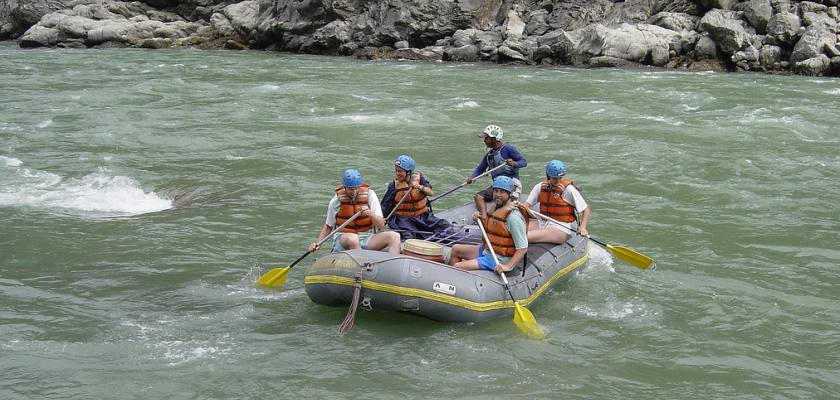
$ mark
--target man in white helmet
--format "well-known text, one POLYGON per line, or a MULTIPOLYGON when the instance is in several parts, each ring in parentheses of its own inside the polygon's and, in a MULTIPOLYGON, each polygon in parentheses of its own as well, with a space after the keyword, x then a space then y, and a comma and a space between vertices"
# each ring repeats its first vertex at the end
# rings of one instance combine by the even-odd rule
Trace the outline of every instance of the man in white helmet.
MULTIPOLYGON (((515 202, 519 198, 522 188, 519 178, 519 169, 527 166, 527 162, 515 146, 501 142, 504 133, 501 128, 495 125, 488 125, 480 134, 488 150, 466 183, 471 184, 475 182, 477 176, 502 164, 507 165, 491 173, 492 177, 505 176, 512 178, 514 186, 511 196, 515 202)), ((476 207, 482 219, 487 217, 486 202, 493 202, 493 194, 492 185, 476 193, 474 198, 476 207)))

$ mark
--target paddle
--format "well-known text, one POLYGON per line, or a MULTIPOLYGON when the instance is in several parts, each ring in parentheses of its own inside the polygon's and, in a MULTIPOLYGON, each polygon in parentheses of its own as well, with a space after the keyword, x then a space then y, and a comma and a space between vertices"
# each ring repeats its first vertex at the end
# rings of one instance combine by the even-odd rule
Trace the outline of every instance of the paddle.
MULTIPOLYGON (((641 269, 646 269, 654 264, 654 260, 651 258, 626 247, 618 246, 604 243, 591 237, 587 238, 609 250, 612 254, 628 263, 641 269)), ((555 220, 543 214, 533 210, 529 210, 534 214, 544 219, 558 224, 562 227, 571 231, 579 233, 579 231, 569 228, 567 228, 555 220)))
MULTIPOLYGON (((429 202, 432 202, 438 199, 442 198, 455 191, 466 185, 467 185, 466 181, 458 185, 452 187, 439 195, 429 198, 429 202)), ((501 164, 473 178, 474 181, 508 164, 501 164)))
POLYGON ((406 192, 399 201, 384 219, 387 224, 387 221, 401 205, 411 192, 414 189, 410 187, 406 190, 406 192))
MULTIPOLYGON (((285 283, 290 269, 313 251, 307 251, 289 266, 275 268, 262 275, 256 282, 257 285, 268 288, 279 286, 285 283)), ((319 246, 334 234, 349 224, 359 216, 363 211, 359 211, 352 216, 346 221, 333 230, 332 232, 320 240, 316 245, 319 246)))
MULTIPOLYGON (((515 310, 513 322, 521 332, 529 336, 539 339, 544 338, 545 334, 542 329, 537 323, 532 313, 526 308, 517 302, 513 295, 504 272, 501 272, 500 274, 504 283, 504 286, 515 306, 515 310)), ((480 219, 477 221, 488 249, 489 249, 493 258, 497 265, 500 264, 492 245, 491 245, 484 227, 480 219)))

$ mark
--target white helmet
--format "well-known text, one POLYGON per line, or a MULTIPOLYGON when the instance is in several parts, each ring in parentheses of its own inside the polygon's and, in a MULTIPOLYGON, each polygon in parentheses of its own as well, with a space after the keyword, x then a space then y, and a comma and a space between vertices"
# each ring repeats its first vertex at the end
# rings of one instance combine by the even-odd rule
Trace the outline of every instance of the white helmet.
POLYGON ((494 138, 498 140, 501 140, 503 136, 503 131, 499 126, 495 125, 488 125, 483 131, 483 135, 485 135, 494 138))

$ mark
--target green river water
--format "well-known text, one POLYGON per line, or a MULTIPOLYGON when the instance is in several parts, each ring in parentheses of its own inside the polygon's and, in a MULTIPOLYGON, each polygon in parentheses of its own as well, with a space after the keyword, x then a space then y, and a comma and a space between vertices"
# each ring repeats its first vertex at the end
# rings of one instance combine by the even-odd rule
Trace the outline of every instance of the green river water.
MULTIPOLYGON (((840 128, 840 81, 834 79, 658 70, 593 70, 440 63, 377 62, 265 52, 174 50, 22 50, 7 42, 0 48, 0 399, 457 398, 832 399, 840 389, 840 248, 840 128), (519 335, 508 317, 481 324, 444 324, 404 314, 359 311, 353 332, 341 338, 335 332, 347 309, 320 306, 307 299, 302 281, 307 261, 292 270, 282 290, 258 290, 252 282, 265 268, 287 265, 301 255, 323 225, 326 204, 343 168, 358 167, 375 190, 383 195, 397 154, 411 154, 439 193, 465 179, 485 151, 477 134, 488 123, 499 124, 531 164, 521 171, 526 188, 541 178, 547 160, 562 158, 592 208, 591 234, 602 241, 628 246, 657 260, 657 270, 642 271, 612 258, 596 245, 581 274, 544 295, 530 309, 549 335, 541 342, 519 335)), ((438 201, 438 210, 470 202, 474 185, 438 201)))

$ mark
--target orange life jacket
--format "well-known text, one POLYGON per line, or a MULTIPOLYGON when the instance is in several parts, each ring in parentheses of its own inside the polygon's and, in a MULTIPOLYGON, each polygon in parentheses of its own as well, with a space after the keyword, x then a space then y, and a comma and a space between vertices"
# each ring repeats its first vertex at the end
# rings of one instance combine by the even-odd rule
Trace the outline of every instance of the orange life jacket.
MULTIPOLYGON (((337 226, 342 224, 359 211, 365 208, 369 209, 368 198, 369 184, 362 184, 359 188, 355 198, 349 196, 346 192, 345 186, 339 186, 335 192, 340 202, 340 207, 335 217, 337 226)), ((372 228, 372 221, 370 217, 359 216, 345 227, 340 230, 340 232, 348 232, 355 233, 366 232, 372 228)))
MULTIPOLYGON (((396 216, 418 216, 423 215, 429 212, 428 201, 425 194, 418 190, 412 190, 407 196, 394 213, 396 216)), ((396 205, 405 196, 405 192, 409 189, 409 185, 405 182, 395 182, 394 200, 396 205)))
POLYGON ((570 223, 576 221, 575 207, 564 200, 563 195, 566 187, 573 184, 573 182, 562 177, 560 186, 549 185, 549 179, 544 179, 542 183, 538 200, 540 205, 540 212, 558 221, 570 223))
MULTIPOLYGON (((522 205, 511 205, 496 210, 487 220, 485 227, 486 232, 492 246, 497 255, 509 257, 514 255, 516 250, 512 235, 505 223, 507 217, 513 209, 518 208, 525 221, 526 231, 529 219, 529 215, 526 208, 522 205)), ((488 245, 485 242, 485 247, 488 245)))

